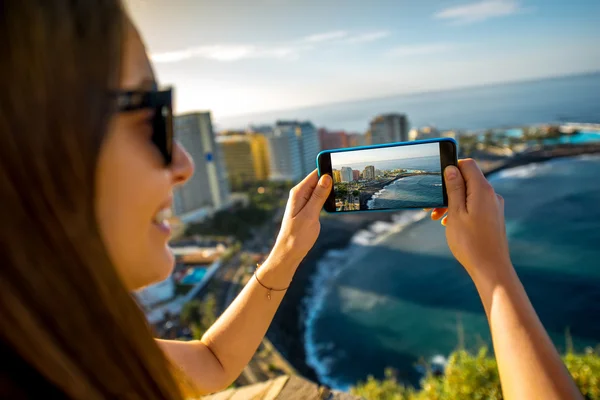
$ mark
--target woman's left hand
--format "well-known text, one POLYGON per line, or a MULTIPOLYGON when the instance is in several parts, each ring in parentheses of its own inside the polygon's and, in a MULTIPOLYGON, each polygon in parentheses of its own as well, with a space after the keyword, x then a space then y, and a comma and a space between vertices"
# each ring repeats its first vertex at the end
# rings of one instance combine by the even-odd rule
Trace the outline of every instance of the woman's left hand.
POLYGON ((280 230, 274 249, 278 255, 298 264, 306 255, 313 246, 320 232, 319 216, 324 204, 330 193, 332 185, 332 178, 328 175, 324 175, 319 179, 317 171, 315 170, 291 190, 280 230))

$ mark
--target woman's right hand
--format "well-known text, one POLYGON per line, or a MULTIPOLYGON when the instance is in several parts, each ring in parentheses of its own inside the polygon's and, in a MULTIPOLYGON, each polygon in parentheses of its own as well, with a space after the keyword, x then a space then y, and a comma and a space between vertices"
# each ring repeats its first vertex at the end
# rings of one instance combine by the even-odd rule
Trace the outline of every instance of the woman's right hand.
POLYGON ((441 223, 447 227, 446 235, 449 247, 454 256, 465 268, 475 282, 481 279, 494 278, 502 271, 512 267, 510 259, 505 227, 504 210, 504 201, 502 197, 496 194, 493 188, 484 176, 474 160, 469 159, 459 161, 459 168, 452 166, 447 167, 444 172, 448 197, 448 210, 437 209, 433 211, 432 218, 439 219, 447 212, 441 223))

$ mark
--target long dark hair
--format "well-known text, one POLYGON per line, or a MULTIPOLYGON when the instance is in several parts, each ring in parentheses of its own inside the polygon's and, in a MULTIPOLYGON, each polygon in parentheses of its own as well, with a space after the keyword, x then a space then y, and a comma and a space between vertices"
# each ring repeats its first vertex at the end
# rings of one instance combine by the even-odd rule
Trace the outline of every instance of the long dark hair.
POLYGON ((182 396, 168 362, 155 343, 142 313, 121 281, 107 254, 99 233, 94 210, 95 174, 99 151, 108 127, 113 107, 109 93, 118 87, 122 47, 128 19, 119 0, 0 0, 0 219, 2 226, 0 230, 0 398, 23 398, 58 395, 75 399, 176 399, 182 396))

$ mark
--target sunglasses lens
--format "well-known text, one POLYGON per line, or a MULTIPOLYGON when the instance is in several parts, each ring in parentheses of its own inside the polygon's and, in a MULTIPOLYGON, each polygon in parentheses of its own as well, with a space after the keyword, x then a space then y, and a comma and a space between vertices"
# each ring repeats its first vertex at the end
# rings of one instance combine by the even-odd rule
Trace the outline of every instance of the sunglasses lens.
POLYGON ((167 166, 171 164, 172 160, 173 142, 173 130, 172 107, 172 93, 170 91, 160 93, 160 99, 159 104, 156 105, 155 110, 153 124, 153 135, 152 140, 161 153, 167 166))
POLYGON ((158 149, 163 157, 166 166, 171 165, 174 144, 172 104, 172 89, 162 91, 138 92, 121 92, 117 93, 117 108, 119 112, 125 112, 143 109, 154 109, 154 114, 152 124, 153 129, 152 138, 153 143, 158 149))
POLYGON ((169 107, 163 106, 155 109, 155 113, 153 119, 153 131, 152 140, 163 156, 166 165, 170 165, 172 161, 172 119, 169 107))

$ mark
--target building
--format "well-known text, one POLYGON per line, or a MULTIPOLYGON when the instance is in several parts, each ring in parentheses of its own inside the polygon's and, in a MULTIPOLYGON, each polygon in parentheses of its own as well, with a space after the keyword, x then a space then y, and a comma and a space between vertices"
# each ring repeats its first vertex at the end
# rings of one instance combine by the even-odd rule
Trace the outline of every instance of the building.
POLYGON ((310 121, 285 121, 281 120, 276 122, 275 128, 285 129, 286 128, 291 128, 295 133, 300 154, 301 176, 303 177, 311 173, 316 167, 316 157, 321 150, 318 132, 315 126, 310 121))
POLYGON ((142 305, 146 308, 150 308, 157 304, 171 299, 175 297, 175 283, 172 275, 165 280, 138 290, 134 292, 135 296, 142 305))
POLYGON ((395 142, 404 142, 409 141, 409 129, 407 117, 403 114, 387 114, 378 116, 371 121, 370 128, 371 140, 372 144, 383 144, 395 142))
POLYGON ((361 172, 358 170, 354 170, 352 171, 353 173, 353 180, 356 181, 360 180, 361 172))
POLYGON ((383 172, 381 170, 377 169, 375 169, 375 176, 378 177, 382 176, 383 174, 383 172))
POLYGON ((267 140, 265 136, 260 134, 240 132, 228 132, 217 137, 217 142, 220 148, 228 174, 230 186, 235 189, 239 189, 250 183, 267 180, 269 176, 270 171, 267 140))
POLYGON ((195 172, 186 184, 174 191, 174 210, 184 223, 205 216, 212 211, 222 209, 228 205, 230 192, 226 171, 221 153, 216 144, 212 124, 210 112, 199 112, 176 116, 174 121, 175 136, 194 160, 195 172))
POLYGON ((268 152, 270 155, 269 159, 270 179, 276 181, 288 181, 297 182, 304 178, 302 164, 302 160, 299 143, 295 128, 291 126, 276 126, 271 134, 267 136, 268 152))
POLYGON ((328 150, 333 149, 344 148, 349 147, 349 138, 345 131, 334 131, 336 132, 329 131, 324 128, 318 130, 320 142, 320 146, 322 150, 328 150))
POLYGON ((342 181, 341 178, 341 174, 340 170, 333 169, 333 179, 334 183, 338 183, 342 181))
POLYGON ((349 182, 353 181, 353 172, 352 168, 348 167, 342 167, 341 170, 341 182, 349 182))
POLYGON ((271 180, 290 180, 297 183, 316 168, 316 158, 320 150, 320 145, 319 136, 317 130, 313 124, 309 122, 289 121, 277 121, 272 134, 268 134, 267 137, 270 158, 271 180))
POLYGON ((363 176, 365 180, 370 180, 375 179, 375 167, 373 166, 366 166, 363 172, 363 176))
POLYGON ((371 144, 370 135, 355 133, 353 134, 349 134, 347 135, 348 147, 355 147, 366 146, 371 144))
POLYGON ((437 128, 429 126, 418 129, 414 129, 410 131, 411 140, 424 140, 440 138, 441 134, 437 128))

